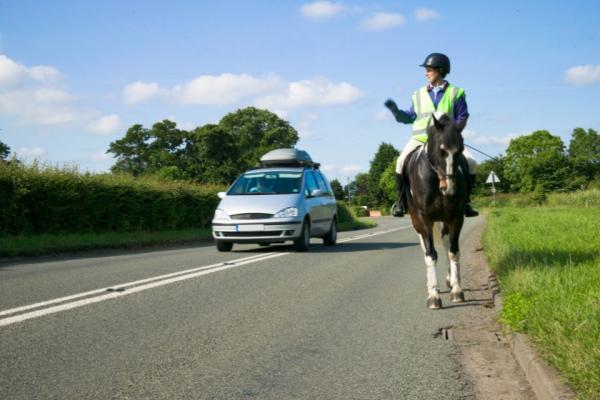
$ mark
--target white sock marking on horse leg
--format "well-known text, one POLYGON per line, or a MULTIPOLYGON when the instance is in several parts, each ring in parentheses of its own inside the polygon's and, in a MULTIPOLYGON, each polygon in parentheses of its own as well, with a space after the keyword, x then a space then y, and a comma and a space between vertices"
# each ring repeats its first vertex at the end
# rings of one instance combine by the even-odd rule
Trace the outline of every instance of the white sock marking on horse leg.
POLYGON ((421 247, 424 253, 426 252, 426 249, 424 240, 422 236, 423 235, 419 235, 419 236, 421 247))
MULTIPOLYGON (((449 235, 447 234, 442 236, 442 241, 448 255, 449 259, 450 259, 450 244, 449 235)), ((450 273, 451 275, 450 266, 448 269, 448 273, 446 277, 447 281, 450 282, 450 273)))
POLYGON ((437 280, 436 267, 436 263, 430 256, 425 256, 425 260, 427 268, 427 286, 428 290, 429 298, 439 298, 439 289, 437 280))
POLYGON ((462 292, 462 288, 460 286, 460 252, 456 253, 448 252, 448 254, 450 261, 450 283, 452 287, 452 293, 458 293, 462 292))

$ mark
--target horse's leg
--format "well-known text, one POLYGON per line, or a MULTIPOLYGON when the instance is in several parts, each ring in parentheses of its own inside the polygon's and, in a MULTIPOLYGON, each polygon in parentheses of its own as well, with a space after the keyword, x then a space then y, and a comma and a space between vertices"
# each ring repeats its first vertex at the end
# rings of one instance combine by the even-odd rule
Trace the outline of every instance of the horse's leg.
MULTIPOLYGON (((450 245, 449 230, 448 225, 447 223, 443 223, 441 232, 441 236, 444 247, 445 248, 448 255, 448 258, 450 258, 449 253, 450 255, 450 245)), ((447 276, 446 274, 446 286, 450 289, 452 288, 451 281, 451 266, 449 261, 447 276)))
POLYGON ((426 266, 428 298, 427 303, 427 307, 431 309, 438 309, 442 307, 442 302, 440 297, 436 271, 437 253, 434 246, 433 233, 433 223, 428 221, 424 221, 420 219, 418 228, 415 226, 420 235, 421 244, 424 252, 426 266))
POLYGON ((465 300, 463 291, 460 285, 460 261, 459 238, 460 232, 463 224, 464 218, 462 217, 457 219, 448 225, 448 240, 449 244, 448 255, 450 265, 449 278, 449 282, 451 289, 451 298, 452 302, 464 302, 465 300))

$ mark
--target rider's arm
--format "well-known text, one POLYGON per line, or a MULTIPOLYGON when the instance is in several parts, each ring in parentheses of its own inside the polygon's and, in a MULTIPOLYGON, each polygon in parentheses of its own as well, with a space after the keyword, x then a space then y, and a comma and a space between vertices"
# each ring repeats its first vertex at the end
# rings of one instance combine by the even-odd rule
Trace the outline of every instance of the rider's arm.
POLYGON ((413 123, 416 118, 416 112, 415 114, 412 104, 409 110, 405 111, 398 108, 396 104, 392 99, 389 99, 383 104, 391 111, 395 118, 397 122, 407 124, 413 123))
POLYGON ((466 100, 466 94, 461 95, 455 103, 453 112, 455 117, 455 122, 458 128, 461 133, 466 126, 469 115, 468 108, 466 100))

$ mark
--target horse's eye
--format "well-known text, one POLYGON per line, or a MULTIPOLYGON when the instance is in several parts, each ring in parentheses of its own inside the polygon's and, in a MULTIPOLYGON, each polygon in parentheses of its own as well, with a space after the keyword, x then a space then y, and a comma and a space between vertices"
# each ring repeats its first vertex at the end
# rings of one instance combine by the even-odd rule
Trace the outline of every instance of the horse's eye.
POLYGON ((443 157, 447 157, 447 152, 445 150, 441 150, 441 154, 443 157))

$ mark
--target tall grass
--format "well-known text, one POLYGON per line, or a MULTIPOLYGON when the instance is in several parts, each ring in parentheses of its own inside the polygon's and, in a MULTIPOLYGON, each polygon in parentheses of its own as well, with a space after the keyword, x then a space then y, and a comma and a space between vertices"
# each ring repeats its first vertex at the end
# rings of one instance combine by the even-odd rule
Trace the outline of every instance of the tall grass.
POLYGON ((600 194, 596 192, 556 195, 549 195, 546 206, 529 205, 517 207, 505 204, 489 211, 489 222, 483 237, 486 254, 494 271, 498 274, 505 296, 501 320, 515 330, 527 333, 543 355, 567 377, 581 399, 600 399, 600 207, 592 205, 597 203, 600 194))

